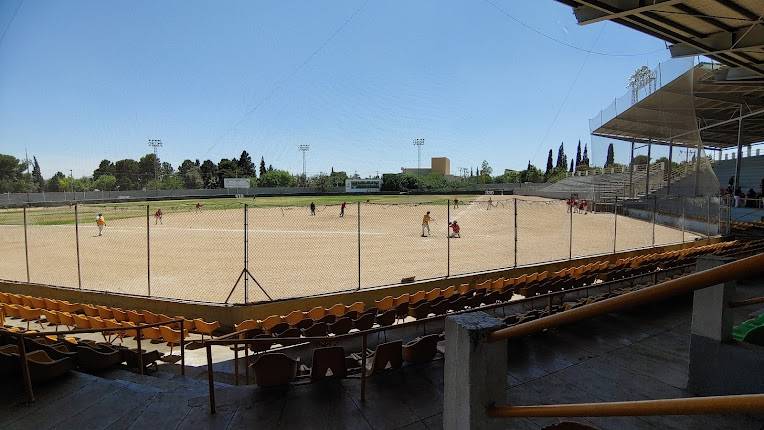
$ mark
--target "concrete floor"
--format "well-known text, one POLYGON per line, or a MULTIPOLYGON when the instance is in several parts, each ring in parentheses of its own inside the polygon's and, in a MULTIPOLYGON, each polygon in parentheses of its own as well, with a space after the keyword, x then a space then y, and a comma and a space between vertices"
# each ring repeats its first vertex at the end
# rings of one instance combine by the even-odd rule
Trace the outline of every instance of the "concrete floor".
MULTIPOLYGON (((20 405, 21 389, 16 383, 0 393, 0 429, 86 428, 91 429, 183 428, 378 429, 428 429, 441 427, 443 394, 443 361, 436 361, 428 365, 411 367, 370 378, 368 385, 366 403, 360 402, 360 380, 352 379, 316 384, 293 385, 284 389, 265 390, 250 386, 218 385, 216 390, 218 413, 210 416, 204 367, 190 368, 186 377, 175 376, 166 366, 154 376, 141 376, 122 370, 111 371, 99 377, 76 373, 66 379, 35 388, 38 401, 31 405, 20 405)), ((652 399, 689 396, 685 389, 687 380, 690 313, 689 300, 676 300, 625 313, 613 314, 511 342, 509 346, 508 402, 512 404, 538 404, 652 399)), ((764 429, 764 416, 737 415, 733 416, 680 416, 571 419, 606 429, 764 429)), ((506 419, 506 428, 537 429, 562 420, 557 419, 506 419)), ((745 296, 758 295, 756 290, 741 288, 739 294, 745 296)), ((753 308, 739 309, 738 322, 753 308)))

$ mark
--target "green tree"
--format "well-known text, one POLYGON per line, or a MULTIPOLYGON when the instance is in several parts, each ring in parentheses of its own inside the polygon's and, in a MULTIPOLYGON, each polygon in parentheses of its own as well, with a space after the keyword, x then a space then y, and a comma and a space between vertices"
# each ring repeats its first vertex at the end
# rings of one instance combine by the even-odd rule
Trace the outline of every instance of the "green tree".
POLYGON ((116 187, 120 190, 132 190, 137 189, 141 186, 139 165, 137 161, 130 159, 122 159, 124 160, 119 160, 114 163, 114 168, 115 172, 114 175, 117 179, 116 187))
POLYGON ((580 164, 587 167, 587 169, 590 163, 590 162, 588 154, 588 148, 586 144, 585 143, 582 158, 580 164))
POLYGON ((217 188, 218 181, 217 174, 217 165, 209 159, 203 162, 200 167, 200 171, 204 185, 204 187, 208 189, 217 188), (214 184, 212 183, 214 178, 214 184))
POLYGON ((64 182, 66 179, 65 175, 62 172, 58 171, 47 181, 47 191, 56 192, 65 191, 64 182))
POLYGON ((190 169, 194 167, 198 167, 198 165, 189 159, 184 159, 178 167, 178 173, 182 176, 184 176, 190 169))
POLYGON ((256 176, 255 166, 252 161, 251 157, 245 149, 241 154, 237 162, 238 166, 238 170, 241 175, 245 177, 249 177, 256 176))
POLYGON ((32 180, 35 186, 35 191, 40 191, 45 189, 45 181, 41 173, 41 169, 35 155, 33 157, 33 163, 32 180))
POLYGON ((261 176, 267 172, 266 165, 264 159, 265 158, 261 156, 261 160, 259 166, 259 175, 261 176))
POLYGON ((98 168, 94 170, 93 175, 93 179, 96 180, 102 175, 110 175, 115 176, 115 164, 107 159, 103 159, 99 164, 98 168))
POLYGON ((93 184, 94 188, 103 191, 112 191, 116 188, 117 180, 115 176, 106 174, 102 174, 96 179, 93 184))
POLYGON ((575 166, 577 166, 581 165, 582 160, 581 143, 580 138, 578 142, 576 157, 575 160, 575 166))
POLYGON ((140 187, 145 187, 148 189, 153 189, 147 186, 149 180, 156 179, 159 174, 160 160, 152 153, 150 153, 145 155, 138 160, 138 171, 139 175, 137 181, 140 187))
POLYGON ((483 183, 487 183, 490 182, 491 175, 492 173, 492 169, 486 159, 481 164, 480 173, 483 183))
POLYGON ((544 181, 544 176, 542 172, 536 167, 529 163, 527 169, 519 173, 519 178, 520 182, 535 182, 539 183, 544 181))
POLYGON ((604 167, 606 168, 610 167, 615 163, 614 158, 615 158, 614 153, 614 147, 612 142, 608 146, 606 160, 604 167))
POLYGON ((234 160, 225 159, 221 159, 217 166, 217 174, 219 181, 219 186, 223 187, 225 178, 236 178, 240 176, 238 162, 234 160))
POLYGON ((648 157, 645 155, 637 155, 639 156, 635 156, 632 160, 633 165, 644 165, 648 164, 648 157))
POLYGON ((179 173, 183 181, 183 183, 186 189, 202 189, 205 185, 200 167, 192 164, 183 174, 179 173))
POLYGON ((560 147, 559 145, 557 156, 556 167, 558 169, 566 169, 568 165, 567 162, 567 158, 564 149, 564 145, 561 141, 560 147))
POLYGON ((297 185, 297 179, 287 171, 274 169, 266 172, 266 174, 261 176, 258 181, 258 185, 262 187, 292 187, 297 185))

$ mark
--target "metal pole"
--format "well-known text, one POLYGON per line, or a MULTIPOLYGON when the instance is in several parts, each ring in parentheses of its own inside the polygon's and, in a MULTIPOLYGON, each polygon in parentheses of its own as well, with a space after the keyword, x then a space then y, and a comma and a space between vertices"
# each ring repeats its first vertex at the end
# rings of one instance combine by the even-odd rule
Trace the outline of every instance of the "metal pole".
POLYGON ((614 207, 614 229, 613 250, 613 254, 617 253, 616 252, 617 236, 617 212, 618 198, 616 194, 615 198, 614 207))
POLYGON ((136 331, 136 337, 138 357, 139 374, 144 375, 144 370, 143 355, 141 343, 142 331, 139 324, 139 326, 136 331))
POLYGON ((572 252, 573 232, 573 212, 572 207, 571 207, 569 219, 569 260, 572 259, 572 252))
POLYGON ((358 283, 357 287, 359 291, 361 288, 361 223, 360 200, 357 203, 357 261, 358 283))
POLYGON ((27 207, 23 207, 23 212, 24 232, 25 254, 26 268, 27 282, 31 282, 30 279, 29 258, 28 237, 27 207))
POLYGON ((518 233, 517 224, 517 200, 516 196, 513 200, 514 212, 514 227, 513 225, 514 231, 514 267, 517 267, 518 263, 518 240, 517 231, 518 233))
POLYGON ((75 232, 76 248, 77 266, 78 284, 78 288, 82 289, 81 271, 80 250, 79 238, 78 217, 78 204, 74 204, 75 220, 75 232))
POLYGON ((28 361, 26 355, 26 350, 24 341, 25 337, 23 334, 19 334, 18 341, 19 343, 18 347, 23 380, 28 402, 34 402, 35 400, 30 374, 28 361))
POLYGON ((151 294, 151 267, 150 260, 151 262, 150 253, 150 220, 149 222, 150 216, 150 205, 146 204, 146 227, 147 243, 146 241, 147 247, 147 294, 150 298, 151 294))
POLYGON ((671 184, 672 176, 671 178, 672 173, 672 169, 673 149, 673 140, 670 140, 669 144, 668 165, 667 185, 666 190, 666 194, 669 195, 670 193, 671 184))
POLYGON ((686 242, 685 241, 685 202, 684 198, 680 198, 681 203, 682 215, 682 219, 681 223, 682 229, 682 243, 686 242))
POLYGON ((741 169, 742 147, 742 112, 743 108, 742 103, 739 108, 738 129, 737 145, 737 149, 734 180, 733 193, 734 194, 740 186, 740 173, 741 169))
POLYGON ((211 345, 206 343, 207 368, 208 378, 208 383, 210 406, 210 414, 216 414, 215 402, 214 381, 213 370, 212 366, 211 345))
POLYGON ((633 161, 634 157, 634 148, 635 142, 631 140, 631 154, 629 166, 629 194, 633 199, 634 195, 633 183, 634 163, 633 161))
POLYGON ((450 225, 451 221, 450 214, 450 209, 451 201, 449 198, 447 201, 447 273, 446 277, 448 278, 450 275, 450 240, 451 242, 450 225))
POLYGON ((653 203, 652 224, 652 246, 655 246, 655 240, 656 224, 657 202, 657 195, 655 195, 653 199, 653 203))
POLYGON ((365 403, 366 397, 366 375, 367 371, 366 367, 367 355, 367 335, 365 332, 362 338, 362 353, 361 384, 361 401, 365 403))
POLYGON ((648 145, 647 143, 648 151, 647 157, 646 174, 645 193, 645 197, 649 196, 650 188, 650 174, 651 152, 651 141, 648 140, 648 145))
POLYGON ((185 352, 184 354, 185 345, 184 324, 182 318, 179 323, 180 329, 180 343, 181 365, 181 375, 185 375, 185 352))
POLYGON ((244 203, 244 268, 245 272, 244 279, 244 304, 248 303, 248 280, 249 276, 248 265, 248 205, 244 203))

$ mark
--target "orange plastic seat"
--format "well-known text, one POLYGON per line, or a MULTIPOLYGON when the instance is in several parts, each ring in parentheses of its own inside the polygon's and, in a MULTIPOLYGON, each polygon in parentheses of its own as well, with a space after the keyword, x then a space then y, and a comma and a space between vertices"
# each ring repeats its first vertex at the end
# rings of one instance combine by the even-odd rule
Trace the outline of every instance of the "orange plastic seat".
POLYGON ((425 299, 429 301, 433 300, 441 296, 442 290, 439 288, 434 288, 426 293, 425 295, 425 299))
POLYGON ((202 335, 203 340, 205 334, 211 337, 214 331, 220 328, 220 323, 217 321, 211 323, 207 322, 202 319, 194 319, 194 332, 202 335))
POLYGON ((425 300, 426 294, 425 290, 420 290, 411 295, 409 299, 409 303, 414 304, 419 302, 425 300))
POLYGON ((340 303, 339 303, 334 305, 327 309, 327 314, 334 315, 337 317, 344 315, 345 311, 345 305, 340 303))
POLYGON ((111 308, 112 313, 113 315, 113 319, 118 322, 126 321, 128 320, 126 312, 118 308, 111 308))
POLYGON ((377 307, 379 311, 383 312, 391 309, 394 308, 395 304, 395 299, 391 296, 386 296, 381 299, 377 300, 375 300, 375 307, 377 307))
POLYGON ((102 319, 113 319, 114 317, 111 308, 97 305, 96 308, 98 312, 98 316, 102 319))
POLYGON ((363 312, 365 308, 365 303, 363 302, 357 301, 359 302, 355 302, 350 305, 346 307, 346 313, 354 311, 359 313, 359 314, 363 312))
POLYGON ((317 306, 307 312, 307 318, 309 318, 315 321, 319 320, 320 319, 326 315, 326 311, 325 307, 317 306))
POLYGON ((456 287, 454 286, 450 286, 444 289, 443 289, 441 294, 444 298, 448 298, 454 295, 456 291, 456 287))
POLYGON ((301 311, 296 310, 291 312, 284 317, 284 321, 291 326, 295 325, 301 321, 306 317, 305 313, 301 311))
POLYGON ((261 327, 264 331, 269 332, 271 328, 272 328, 283 321, 282 317, 278 315, 272 315, 264 319, 261 323, 261 327))

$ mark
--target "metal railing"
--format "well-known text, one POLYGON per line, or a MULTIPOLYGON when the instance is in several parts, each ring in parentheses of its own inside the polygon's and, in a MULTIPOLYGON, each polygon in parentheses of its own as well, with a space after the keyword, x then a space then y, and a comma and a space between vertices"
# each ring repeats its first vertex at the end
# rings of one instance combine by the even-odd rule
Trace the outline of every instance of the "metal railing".
POLYGON ((162 322, 125 327, 113 328, 98 328, 57 331, 33 332, 12 332, 11 335, 18 336, 18 345, 21 370, 22 370, 22 382, 25 388, 26 397, 28 402, 34 402, 35 400, 29 369, 29 364, 26 358, 26 349, 25 338, 30 338, 52 336, 72 335, 94 333, 128 332, 135 331, 136 335, 138 368, 138 372, 143 375, 145 370, 143 359, 143 351, 141 342, 143 329, 161 326, 168 326, 177 323, 180 327, 180 369, 181 375, 185 375, 185 330, 184 323, 188 321, 182 319, 174 319, 162 322))
MULTIPOLYGON (((640 305, 662 300, 721 283, 737 279, 743 274, 747 276, 764 272, 764 253, 759 254, 638 290, 524 323, 490 332, 486 342, 495 342, 520 337, 563 325, 640 305)), ((615 416, 654 415, 684 415, 697 414, 761 412, 764 408, 764 394, 667 399, 640 401, 527 406, 497 405, 488 407, 486 412, 489 417, 510 417, 615 416)))

